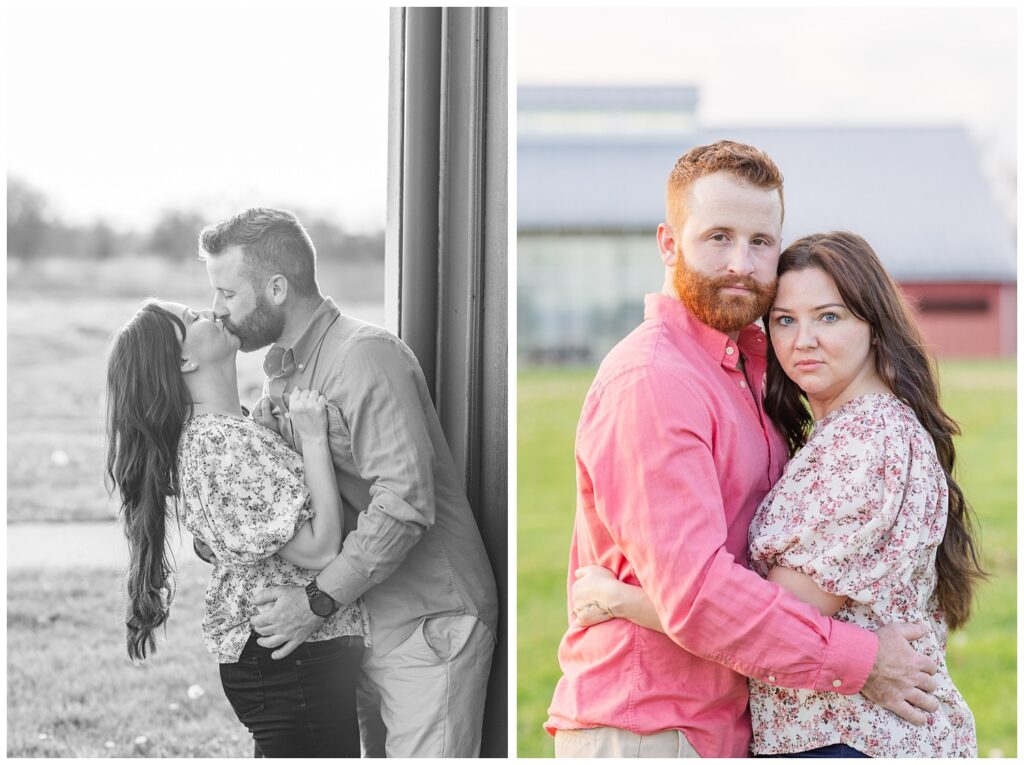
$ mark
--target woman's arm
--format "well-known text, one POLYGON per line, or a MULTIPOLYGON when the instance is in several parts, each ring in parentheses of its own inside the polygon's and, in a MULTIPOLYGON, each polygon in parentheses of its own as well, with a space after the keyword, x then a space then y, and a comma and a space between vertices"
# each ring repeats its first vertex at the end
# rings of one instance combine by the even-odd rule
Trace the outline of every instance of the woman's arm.
POLYGON ((769 572, 767 579, 778 584, 801 600, 817 608, 822 615, 831 617, 844 605, 847 599, 845 596, 836 596, 821 589, 809 575, 781 566, 775 566, 769 572))
MULTIPOLYGON (((659 618, 649 598, 641 587, 625 583, 615 578, 611 572, 601 566, 588 566, 577 570, 573 591, 573 610, 580 626, 591 626, 613 618, 623 618, 648 629, 665 632, 659 618)), ((831 617, 845 604, 846 597, 833 595, 820 589, 810 576, 785 567, 773 567, 767 578, 781 586, 799 599, 817 608, 822 615, 831 617)))
POLYGON ((653 605, 642 588, 619 581, 609 570, 599 566, 587 566, 575 571, 576 581, 573 586, 573 610, 580 626, 591 626, 613 618, 623 618, 652 630, 665 632, 653 605))
POLYGON ((342 507, 329 446, 327 427, 326 398, 314 390, 303 391, 295 388, 290 395, 288 416, 298 437, 301 441, 306 484, 310 494, 315 516, 301 526, 299 531, 276 553, 289 562, 306 569, 320 570, 333 560, 340 550, 343 525, 342 507))

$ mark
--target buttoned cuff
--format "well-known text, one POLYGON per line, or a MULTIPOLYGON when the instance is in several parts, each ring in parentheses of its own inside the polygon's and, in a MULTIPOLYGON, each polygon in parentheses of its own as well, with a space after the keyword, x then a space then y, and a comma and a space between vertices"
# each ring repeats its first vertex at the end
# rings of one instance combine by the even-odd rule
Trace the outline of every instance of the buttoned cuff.
POLYGON ((846 695, 859 692, 865 683, 874 665, 878 649, 878 639, 876 633, 844 622, 833 620, 829 646, 829 650, 818 677, 814 690, 821 691, 831 691, 846 695))
POLYGON ((359 572, 342 552, 317 578, 318 586, 340 604, 349 605, 353 603, 364 593, 375 584, 372 580, 359 572))

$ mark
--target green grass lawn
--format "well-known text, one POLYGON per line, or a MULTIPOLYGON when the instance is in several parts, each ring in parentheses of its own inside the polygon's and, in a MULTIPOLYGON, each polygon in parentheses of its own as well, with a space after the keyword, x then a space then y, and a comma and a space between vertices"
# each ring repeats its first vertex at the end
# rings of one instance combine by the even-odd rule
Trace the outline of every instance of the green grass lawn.
POLYGON ((203 647, 200 626, 208 567, 188 562, 181 566, 176 597, 166 635, 160 632, 157 652, 146 667, 130 664, 124 648, 122 573, 108 570, 22 571, 8 573, 7 638, 7 757, 252 757, 251 737, 232 711, 221 689, 216 659, 203 647))
MULTIPOLYGON (((978 732, 980 756, 1016 757, 1016 367, 1011 362, 946 362, 941 370, 944 405, 965 431, 957 441, 959 480, 980 521, 984 561, 993 578, 983 586, 973 618, 966 628, 950 637, 948 661, 954 680, 974 711, 978 732)), ((518 754, 522 757, 553 756, 551 740, 541 727, 559 672, 555 651, 566 625, 566 567, 575 503, 573 446, 576 421, 594 370, 535 369, 521 372, 518 379, 518 679, 518 754)))

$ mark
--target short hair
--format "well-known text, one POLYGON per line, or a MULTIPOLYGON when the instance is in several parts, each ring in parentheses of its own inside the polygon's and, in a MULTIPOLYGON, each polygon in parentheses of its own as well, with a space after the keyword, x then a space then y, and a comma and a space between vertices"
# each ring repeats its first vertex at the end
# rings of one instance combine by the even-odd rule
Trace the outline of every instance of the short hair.
POLYGON ((201 260, 218 255, 231 246, 241 246, 243 250, 244 275, 256 289, 261 289, 272 276, 279 274, 285 276, 290 286, 299 296, 308 297, 320 294, 316 279, 316 252, 311 239, 295 215, 288 211, 269 208, 250 208, 239 214, 203 229, 199 236, 199 256, 201 260))
POLYGON ((680 157, 669 175, 666 193, 666 218, 670 225, 684 221, 686 213, 686 199, 691 185, 702 176, 724 171, 758 188, 778 190, 782 212, 784 218, 783 176, 774 162, 766 153, 752 146, 728 140, 722 140, 711 144, 694 147, 680 157))

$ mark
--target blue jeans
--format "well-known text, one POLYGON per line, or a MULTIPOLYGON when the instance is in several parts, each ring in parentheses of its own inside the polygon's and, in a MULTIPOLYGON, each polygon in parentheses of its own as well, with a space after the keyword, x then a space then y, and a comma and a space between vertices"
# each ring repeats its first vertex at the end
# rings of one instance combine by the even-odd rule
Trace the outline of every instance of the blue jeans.
POLYGON ((867 758, 868 756, 848 745, 839 743, 825 746, 801 752, 775 755, 775 757, 796 758, 867 758))
POLYGON ((220 664, 220 674, 225 695, 240 720, 253 736, 255 757, 360 757, 360 746, 356 700, 356 687, 363 651, 362 637, 341 637, 330 640, 304 643, 284 659, 274 660, 270 656, 274 649, 260 647, 253 632, 237 663, 220 664))

